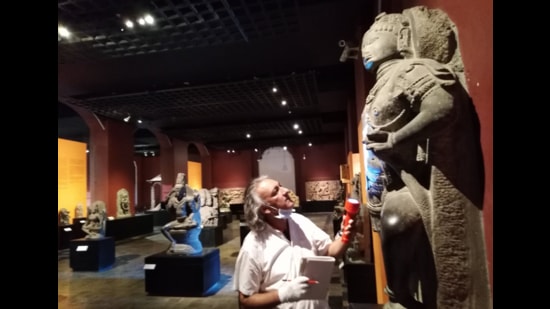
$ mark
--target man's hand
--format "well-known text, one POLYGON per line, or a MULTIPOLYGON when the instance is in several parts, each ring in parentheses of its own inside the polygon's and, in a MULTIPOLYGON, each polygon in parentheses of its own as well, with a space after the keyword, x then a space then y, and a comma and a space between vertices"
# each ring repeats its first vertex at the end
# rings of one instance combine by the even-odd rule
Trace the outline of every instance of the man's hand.
POLYGON ((350 239, 351 240, 356 231, 356 227, 355 220, 350 218, 347 225, 344 225, 344 220, 342 220, 341 226, 340 228, 341 236, 346 235, 348 235, 348 239, 350 239))
POLYGON ((278 293, 279 299, 281 303, 288 302, 293 302, 301 299, 306 292, 309 285, 307 282, 309 278, 304 276, 300 276, 293 279, 292 281, 288 282, 282 287, 278 289, 278 293))

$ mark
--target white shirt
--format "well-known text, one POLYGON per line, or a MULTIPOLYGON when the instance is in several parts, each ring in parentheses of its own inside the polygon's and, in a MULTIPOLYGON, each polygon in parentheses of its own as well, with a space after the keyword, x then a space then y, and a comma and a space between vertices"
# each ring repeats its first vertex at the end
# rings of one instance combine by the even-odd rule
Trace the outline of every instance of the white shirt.
MULTIPOLYGON (((233 288, 246 295, 251 295, 259 292, 277 289, 288 283, 282 279, 291 280, 299 275, 299 269, 302 257, 326 255, 332 241, 330 236, 306 217, 294 212, 288 220, 289 225, 290 241, 286 238, 282 232, 266 224, 266 229, 260 232, 250 231, 245 238, 236 261, 233 288)), ((280 309, 329 309, 328 300, 301 300, 297 302, 283 303, 276 307, 280 309)))

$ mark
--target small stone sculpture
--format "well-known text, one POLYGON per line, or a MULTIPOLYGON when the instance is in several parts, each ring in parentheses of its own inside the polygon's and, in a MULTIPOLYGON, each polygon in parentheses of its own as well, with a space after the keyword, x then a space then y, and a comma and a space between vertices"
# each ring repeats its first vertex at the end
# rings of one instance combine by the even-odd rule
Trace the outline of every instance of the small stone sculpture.
POLYGON ((105 236, 106 219, 106 209, 104 201, 95 201, 92 205, 90 209, 88 209, 88 216, 85 223, 82 227, 82 230, 88 235, 84 238, 95 239, 100 238, 105 236))
POLYGON ((76 205, 75 212, 75 218, 83 218, 84 216, 83 209, 83 205, 79 203, 79 204, 76 205))
POLYGON ((121 188, 121 189, 117 191, 117 218, 123 217, 127 217, 131 216, 130 204, 129 193, 126 188, 121 188))
POLYGON ((61 208, 59 212, 59 224, 62 226, 70 225, 70 215, 69 211, 65 208, 61 208))
POLYGON ((169 240, 171 244, 167 251, 168 253, 189 254, 193 254, 202 252, 203 248, 199 238, 200 233, 202 229, 201 222, 199 195, 190 187, 184 183, 185 173, 178 173, 176 180, 176 184, 173 189, 169 192, 166 204, 167 210, 171 212, 176 219, 164 225, 161 229, 162 234, 169 240))
POLYGON ((200 206, 200 211, 202 222, 203 227, 209 226, 210 227, 214 226, 218 226, 218 221, 219 217, 218 213, 218 209, 213 207, 213 199, 210 190, 204 188, 199 190, 200 206))

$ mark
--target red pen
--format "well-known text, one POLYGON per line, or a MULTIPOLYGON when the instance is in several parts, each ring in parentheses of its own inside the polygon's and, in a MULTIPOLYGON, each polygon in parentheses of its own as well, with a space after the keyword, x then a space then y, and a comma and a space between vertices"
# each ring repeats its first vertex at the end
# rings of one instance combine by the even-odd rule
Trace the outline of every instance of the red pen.
MULTIPOLYGON (((306 282, 309 284, 319 284, 319 281, 315 280, 311 280, 311 279, 306 282)), ((284 282, 292 281, 290 279, 283 279, 284 282)))

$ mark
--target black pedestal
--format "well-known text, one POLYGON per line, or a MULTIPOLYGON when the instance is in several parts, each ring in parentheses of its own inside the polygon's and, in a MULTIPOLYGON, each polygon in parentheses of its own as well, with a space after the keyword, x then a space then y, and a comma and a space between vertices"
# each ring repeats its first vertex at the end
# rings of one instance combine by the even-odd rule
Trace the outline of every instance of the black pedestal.
POLYGON ((241 218, 244 218, 244 204, 242 203, 238 204, 230 204, 230 208, 232 215, 235 215, 237 219, 237 220, 241 221, 241 218))
POLYGON ((376 283, 374 265, 365 263, 352 263, 346 262, 343 267, 344 273, 344 277, 347 287, 348 303, 367 303, 376 304, 377 300, 376 289, 376 283))
POLYGON ((138 214, 138 215, 110 220, 106 221, 106 236, 113 237, 117 241, 141 235, 153 233, 153 215, 149 214, 138 214))
POLYGON ((220 217, 220 221, 223 221, 223 226, 221 227, 226 228, 227 226, 227 225, 231 223, 233 219, 232 218, 232 213, 230 212, 220 212, 219 219, 220 217))
POLYGON ((145 291, 151 295, 174 296, 192 296, 197 297, 204 296, 208 296, 209 290, 214 288, 215 284, 220 280, 220 256, 218 248, 205 248, 202 253, 192 255, 176 254, 170 254, 163 252, 152 255, 145 258, 145 291))
POLYGON ((216 247, 222 244, 223 242, 223 229, 220 225, 216 227, 203 227, 199 236, 199 239, 204 247, 216 247))
POLYGON ((156 226, 163 226, 167 223, 171 221, 170 214, 168 211, 164 210, 159 210, 157 211, 145 211, 146 214, 151 214, 153 217, 153 225, 156 226))
POLYGON ((58 226, 58 250, 69 248, 70 240, 74 239, 74 226, 72 225, 66 225, 62 226, 58 226))
POLYGON ((110 237, 104 237, 96 239, 87 239, 83 238, 79 239, 75 239, 70 242, 70 267, 75 271, 99 271, 111 268, 115 261, 115 245, 114 238, 110 237))

